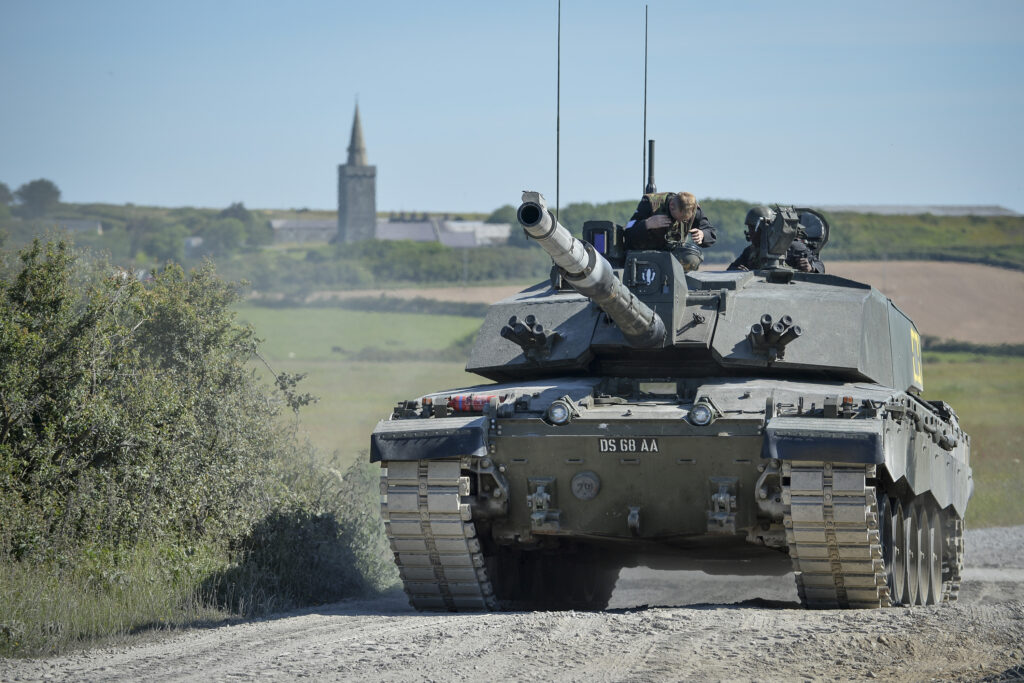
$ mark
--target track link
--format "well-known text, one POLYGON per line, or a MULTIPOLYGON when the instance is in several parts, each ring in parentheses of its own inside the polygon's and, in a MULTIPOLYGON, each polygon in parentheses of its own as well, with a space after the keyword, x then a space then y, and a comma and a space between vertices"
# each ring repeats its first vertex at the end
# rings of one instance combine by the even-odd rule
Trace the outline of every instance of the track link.
POLYGON ((816 462, 786 463, 782 467, 783 486, 784 524, 800 600, 805 607, 820 609, 849 608, 878 608, 891 605, 882 553, 875 488, 866 483, 875 476, 875 465, 838 465, 816 462))
POLYGON ((947 603, 956 602, 958 599, 963 569, 964 547, 964 523, 962 519, 954 518, 947 523, 951 528, 951 533, 945 541, 953 547, 953 556, 949 567, 943 566, 943 578, 942 602, 947 603))
POLYGON ((470 494, 469 478, 462 475, 460 458, 434 460, 386 462, 381 475, 381 504, 386 533, 411 605, 418 610, 443 611, 483 611, 497 609, 497 603, 484 566, 484 559, 471 517, 469 505, 462 500, 470 494))

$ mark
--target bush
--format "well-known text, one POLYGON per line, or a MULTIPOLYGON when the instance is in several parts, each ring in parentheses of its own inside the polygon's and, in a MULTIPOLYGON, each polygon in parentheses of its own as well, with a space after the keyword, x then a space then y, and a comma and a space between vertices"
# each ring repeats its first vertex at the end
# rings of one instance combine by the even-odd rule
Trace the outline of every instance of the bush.
POLYGON ((382 589, 397 580, 396 570, 381 530, 378 495, 379 471, 364 457, 350 467, 344 476, 322 470, 313 463, 304 476, 310 478, 291 488, 304 492, 291 505, 273 510, 241 537, 231 540, 231 566, 208 576, 200 593, 216 595, 218 604, 240 614, 257 614, 304 605, 325 603, 382 589), (319 489, 319 496, 309 495, 319 489))
POLYGON ((0 370, 0 474, 0 499, 6 513, 0 520, 0 552, 26 558, 101 538, 114 545, 135 543, 141 536, 168 535, 184 541, 208 534, 238 534, 264 503, 259 483, 277 447, 274 428, 277 407, 254 382, 247 367, 256 345, 252 330, 235 324, 230 306, 238 297, 236 288, 219 280, 210 265, 189 277, 177 266, 166 268, 146 287, 125 272, 101 266, 84 270, 64 243, 35 244, 21 256, 22 267, 13 280, 0 284, 0 356, 8 360, 0 370))
POLYGON ((239 298, 238 288, 219 279, 210 264, 187 275, 179 266, 168 266, 144 284, 127 272, 75 254, 66 242, 36 242, 0 278, 0 533, 0 579, 17 590, 0 589, 0 654, 56 651, 82 638, 122 633, 170 610, 170 622, 225 609, 252 614, 276 608, 327 601, 368 590, 386 581, 374 489, 361 469, 343 477, 314 464, 312 450, 295 439, 295 423, 282 418, 282 407, 297 409, 312 399, 296 393, 297 376, 277 375, 277 393, 260 383, 250 366, 258 343, 251 328, 237 324, 232 308, 239 298), (24 596, 48 594, 61 585, 59 604, 38 608, 24 596))

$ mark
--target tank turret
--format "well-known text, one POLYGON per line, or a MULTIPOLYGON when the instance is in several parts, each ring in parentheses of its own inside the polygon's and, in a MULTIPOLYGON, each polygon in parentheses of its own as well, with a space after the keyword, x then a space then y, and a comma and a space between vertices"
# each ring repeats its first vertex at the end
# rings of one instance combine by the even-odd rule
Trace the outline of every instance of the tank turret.
POLYGON ((577 239, 550 214, 541 193, 526 190, 517 213, 517 219, 529 236, 545 249, 562 273, 565 282, 578 292, 595 302, 619 328, 630 344, 636 347, 655 347, 663 345, 666 339, 665 324, 658 314, 634 295, 615 274, 613 267, 592 245, 577 239))

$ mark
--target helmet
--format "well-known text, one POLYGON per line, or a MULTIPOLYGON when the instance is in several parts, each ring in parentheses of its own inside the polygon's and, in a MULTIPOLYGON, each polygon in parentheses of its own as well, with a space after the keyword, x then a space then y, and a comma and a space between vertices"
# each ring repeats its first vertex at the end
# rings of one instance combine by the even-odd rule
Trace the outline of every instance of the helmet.
POLYGON ((771 222, 775 217, 775 212, 769 208, 764 206, 759 206, 750 209, 747 214, 744 222, 747 227, 753 229, 757 228, 762 219, 766 222, 771 222))
POLYGON ((762 223, 769 224, 774 220, 776 215, 773 210, 765 206, 757 206, 749 210, 743 223, 747 226, 746 236, 748 241, 752 241, 757 231, 762 223))
POLYGON ((814 253, 818 254, 828 241, 829 233, 829 226, 823 215, 812 209, 798 208, 800 228, 803 234, 804 240, 814 253))

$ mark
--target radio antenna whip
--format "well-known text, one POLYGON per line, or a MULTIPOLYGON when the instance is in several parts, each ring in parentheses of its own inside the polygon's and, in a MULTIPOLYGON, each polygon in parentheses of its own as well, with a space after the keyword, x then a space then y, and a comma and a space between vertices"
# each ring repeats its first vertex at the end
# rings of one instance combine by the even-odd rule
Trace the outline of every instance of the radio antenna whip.
POLYGON ((560 196, 560 31, 561 9, 561 0, 558 0, 557 38, 556 57, 556 200, 555 219, 558 221, 560 196))
MULTIPOLYGON (((644 96, 643 119, 643 135, 642 148, 643 152, 642 173, 642 179, 647 169, 647 159, 646 154, 647 136, 646 132, 647 116, 647 82, 648 38, 648 6, 645 4, 645 31, 644 54, 644 96)), ((644 185, 643 179, 641 185, 644 185)))

